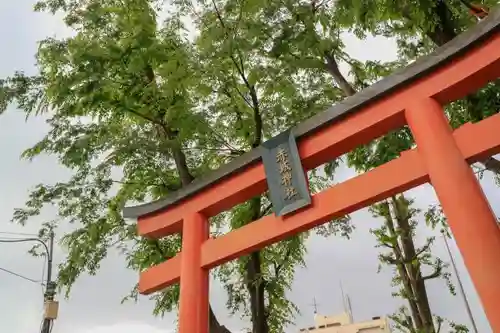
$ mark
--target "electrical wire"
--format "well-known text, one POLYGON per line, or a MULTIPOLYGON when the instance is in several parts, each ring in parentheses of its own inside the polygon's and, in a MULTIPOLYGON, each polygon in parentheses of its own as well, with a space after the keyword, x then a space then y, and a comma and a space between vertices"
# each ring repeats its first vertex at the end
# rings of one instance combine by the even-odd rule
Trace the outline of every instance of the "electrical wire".
MULTIPOLYGON (((41 244, 44 248, 46 252, 46 260, 44 262, 42 270, 42 281, 37 281, 6 269, 0 267, 0 270, 29 281, 35 283, 40 283, 42 286, 42 293, 43 291, 45 270, 46 266, 49 262, 49 257, 50 253, 47 244, 43 241, 41 239, 32 237, 28 238, 21 238, 5 237, 0 238, 0 243, 12 243, 33 242, 37 242, 41 244)), ((15 233, 7 232, 0 232, 0 234, 13 235, 34 236, 31 234, 15 233)), ((51 333, 53 328, 53 323, 50 321, 48 322, 49 327, 48 331, 51 333)), ((40 331, 42 330, 44 323, 44 319, 42 319, 39 330, 40 331)))
MULTIPOLYGON (((37 238, 19 238, 5 237, 0 238, 0 243, 13 243, 26 242, 37 241, 43 245, 48 255, 48 248, 44 242, 37 238)), ((44 260, 42 268, 42 276, 41 280, 37 281, 33 279, 29 278, 3 268, 0 268, 0 270, 19 277, 32 282, 40 283, 42 287, 42 294, 44 293, 43 288, 45 286, 44 279, 45 271, 47 260, 44 260)), ((0 234, 10 234, 14 235, 18 234, 23 235, 30 235, 32 234, 24 233, 23 233, 0 232, 0 234)))
POLYGON ((5 236, 0 238, 3 239, 7 241, 14 240, 19 242, 26 241, 33 241, 42 242, 42 240, 38 238, 34 237, 27 237, 29 238, 23 237, 11 237, 5 236))
POLYGON ((19 240, 24 239, 27 237, 25 236, 21 237, 21 235, 17 235, 7 234, 7 236, 1 236, 0 234, 0 239, 13 240, 19 240))
MULTIPOLYGON (((27 277, 9 270, 4 268, 0 267, 0 271, 2 271, 20 278, 37 284, 40 283, 42 286, 42 290, 44 285, 43 281, 38 281, 27 277)), ((39 329, 39 331, 41 331, 43 324, 44 320, 42 319, 39 329)), ((49 332, 49 333, 51 332, 51 328, 49 332)), ((43 309, 42 310, 43 312, 43 309)))
POLYGON ((22 275, 7 269, 0 267, 0 271, 2 271, 12 275, 20 278, 34 283, 39 284, 41 283, 43 286, 43 282, 38 280, 32 279, 28 277, 22 275))
POLYGON ((41 244, 44 248, 46 252, 46 258, 48 263, 49 257, 49 250, 47 244, 40 239, 38 238, 11 238, 5 237, 1 239, 0 238, 0 243, 12 243, 31 242, 37 242, 41 244))
POLYGON ((4 232, 0 231, 0 234, 10 235, 25 236, 38 236, 37 234, 31 233, 14 232, 4 232))

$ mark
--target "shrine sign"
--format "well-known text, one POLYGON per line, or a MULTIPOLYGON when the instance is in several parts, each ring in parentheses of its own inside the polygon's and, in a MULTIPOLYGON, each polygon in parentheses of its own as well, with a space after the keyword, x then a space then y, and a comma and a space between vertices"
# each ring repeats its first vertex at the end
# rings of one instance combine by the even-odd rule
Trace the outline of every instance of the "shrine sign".
POLYGON ((293 131, 289 130, 278 135, 263 143, 261 147, 261 154, 266 176, 270 197, 274 212, 276 216, 282 216, 293 212, 310 204, 311 198, 305 172, 302 166, 293 131))

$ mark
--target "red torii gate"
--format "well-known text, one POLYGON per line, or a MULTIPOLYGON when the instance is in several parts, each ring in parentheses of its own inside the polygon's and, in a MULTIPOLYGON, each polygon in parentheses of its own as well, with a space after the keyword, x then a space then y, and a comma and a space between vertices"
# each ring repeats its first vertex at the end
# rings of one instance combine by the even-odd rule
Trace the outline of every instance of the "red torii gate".
POLYGON ((390 131, 408 125, 418 147, 402 153, 400 157, 370 171, 336 185, 313 196, 311 205, 288 216, 269 215, 220 237, 209 240, 208 218, 264 192, 267 188, 266 177, 259 149, 250 152, 166 198, 140 206, 124 208, 124 217, 138 219, 139 234, 150 238, 159 238, 179 232, 183 233, 182 252, 172 258, 141 273, 139 287, 141 294, 149 294, 181 281, 180 294, 179 333, 207 333, 209 306, 209 269, 321 224, 430 181, 435 189, 493 331, 500 332, 500 231, 495 217, 469 164, 480 161, 500 152, 500 114, 474 124, 468 123, 453 132, 443 112, 443 106, 476 91, 488 83, 500 77, 500 10, 495 10, 487 19, 430 55, 304 122, 293 129, 303 168, 308 171, 390 131))

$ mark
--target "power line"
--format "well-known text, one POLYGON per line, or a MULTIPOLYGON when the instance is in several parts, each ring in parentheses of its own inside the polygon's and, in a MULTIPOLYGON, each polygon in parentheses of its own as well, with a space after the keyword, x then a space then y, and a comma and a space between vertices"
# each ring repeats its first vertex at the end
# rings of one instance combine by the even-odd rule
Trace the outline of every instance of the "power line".
MULTIPOLYGON (((42 276, 41 280, 35 280, 22 275, 0 267, 0 270, 28 281, 36 283, 41 285, 42 289, 42 294, 44 293, 44 289, 45 285, 44 281, 45 271, 47 262, 48 261, 44 260, 42 268, 42 276)), ((31 238, 25 239, 27 238, 11 237, 0 237, 0 243, 15 243, 32 241, 35 239, 31 238)), ((32 236, 36 234, 25 233, 9 232, 0 232, 0 234, 15 235, 27 235, 32 236)))
POLYGON ((466 296, 465 291, 460 278, 454 259, 447 241, 446 235, 443 233, 443 237, 446 248, 457 280, 459 287, 460 293, 464 302, 466 309, 468 315, 472 325, 474 332, 477 333, 478 331, 472 312, 468 301, 466 296))
POLYGON ((9 242, 13 243, 22 242, 30 242, 35 240, 39 241, 39 239, 38 238, 34 238, 18 237, 20 236, 16 237, 2 236, 4 237, 0 237, 0 242, 4 242, 9 243, 9 242))
MULTIPOLYGON (((44 295, 44 303, 47 308, 47 311, 44 316, 41 329, 41 333, 51 333, 53 326, 53 321, 57 318, 58 306, 58 302, 54 300, 55 293, 57 285, 55 281, 52 281, 53 248, 54 246, 54 233, 51 229, 48 245, 44 240, 36 237, 24 238, 0 238, 0 243, 11 243, 34 242, 41 244, 45 250, 47 262, 47 270, 46 287, 44 295)), ((15 273, 16 277, 19 274, 15 273)))
POLYGON ((4 232, 0 231, 0 234, 10 235, 25 236, 38 236, 38 234, 31 233, 15 232, 4 232))
MULTIPOLYGON (((0 243, 12 243, 31 242, 37 242, 43 245, 45 249, 47 254, 49 255, 50 253, 49 249, 46 243, 41 240, 42 239, 36 238, 9 238, 3 237, 5 238, 0 239, 0 243)), ((48 260, 51 258, 47 258, 48 260)))
MULTIPOLYGON (((20 236, 22 235, 16 236, 11 235, 7 236, 4 236, 0 235, 0 243, 3 240, 22 240, 26 239, 27 236, 20 236)), ((30 236, 30 238, 32 237, 34 236, 30 236)))
POLYGON ((12 271, 4 268, 0 267, 0 271, 2 271, 20 278, 37 284, 42 284, 43 286, 43 282, 42 281, 38 281, 27 277, 12 271))

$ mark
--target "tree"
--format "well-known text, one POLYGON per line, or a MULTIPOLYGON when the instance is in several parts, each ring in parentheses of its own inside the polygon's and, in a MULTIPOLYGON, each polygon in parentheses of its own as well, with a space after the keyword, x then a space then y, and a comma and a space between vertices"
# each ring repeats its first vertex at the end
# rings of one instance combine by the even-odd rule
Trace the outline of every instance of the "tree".
MULTIPOLYGON (((0 112, 13 102, 29 116, 47 116, 50 129, 46 137, 22 154, 29 160, 46 153, 56 156, 61 164, 73 172, 71 179, 54 184, 40 184, 31 193, 25 207, 14 211, 14 221, 23 224, 50 204, 58 208, 58 218, 41 227, 42 236, 48 227, 72 228, 62 239, 69 254, 60 268, 58 283, 68 294, 74 282, 83 273, 96 274, 102 260, 112 248, 119 248, 127 258, 129 269, 141 270, 173 256, 180 249, 180 237, 170 237, 156 242, 136 237, 134 225, 122 218, 121 210, 125 204, 156 199, 189 184, 193 180, 261 143, 265 139, 323 109, 339 97, 338 91, 321 77, 308 79, 308 71, 277 67, 273 60, 259 54, 264 44, 254 27, 236 18, 256 14, 257 8, 248 3, 238 8, 214 2, 198 3, 196 22, 200 34, 193 43, 187 36, 178 8, 168 15, 164 23, 158 23, 159 0, 112 0, 78 1, 43 0, 37 3, 36 10, 63 12, 65 24, 75 32, 74 36, 60 40, 49 38, 41 42, 37 57, 39 75, 27 76, 21 72, 0 81, 0 112), (237 35, 242 31, 255 33, 253 38, 243 38, 237 35)), ((229 296, 228 308, 234 312, 240 310, 251 318, 254 333, 278 332, 293 319, 297 309, 286 297, 296 266, 302 263, 305 250, 303 243, 308 234, 303 234, 270 247, 222 267, 216 274, 226 286, 229 296), (238 276, 237 281, 229 280, 229 276, 238 276)), ((246 224, 270 212, 266 195, 256 198, 212 219, 212 231, 216 233, 246 224)), ((178 287, 174 286, 154 295, 156 315, 174 309, 178 299, 178 287)), ((347 217, 318 230, 325 235, 339 231, 347 235, 351 229, 347 217)), ((312 189, 321 189, 330 181, 312 172, 310 178, 312 189)), ((210 311, 210 332, 229 332, 210 311)), ((135 288, 129 297, 138 297, 135 288)))
MULTIPOLYGON (((404 2, 390 3, 383 1, 366 2, 362 1, 349 2, 339 1, 339 20, 348 26, 353 27, 353 31, 360 36, 368 32, 393 37, 398 41, 400 55, 403 60, 409 61, 428 53, 436 46, 440 46, 448 42, 475 22, 460 1, 404 2)), ((442 274, 444 266, 441 260, 437 258, 432 264, 435 269, 433 273, 425 277, 419 272, 421 263, 429 263, 427 250, 434 239, 429 239, 420 251, 415 252, 408 236, 415 228, 410 224, 400 224, 406 219, 401 217, 414 215, 415 210, 410 208, 411 202, 401 197, 402 201, 392 197, 393 215, 387 202, 373 208, 375 214, 385 219, 386 223, 382 228, 374 231, 381 245, 391 249, 391 255, 381 254, 382 262, 396 265, 398 270, 396 282, 402 286, 399 295, 407 298, 410 306, 411 316, 403 312, 394 318, 399 325, 411 331, 418 330, 423 327, 425 331, 439 331, 443 320, 438 317, 433 325, 430 310, 426 298, 424 281, 442 274), (419 258, 415 267, 410 267, 406 271, 402 270, 405 259, 419 258), (391 230, 392 219, 398 222, 398 229, 391 230), (401 243, 396 242, 399 235, 401 243), (417 254, 423 250, 421 257, 417 254), (408 293, 412 288, 414 293, 408 293), (395 233, 399 229, 400 234, 395 233)), ((453 127, 457 127, 468 121, 478 121, 497 112, 495 105, 500 100, 498 81, 490 84, 477 93, 450 105, 446 111, 453 127)), ((438 225, 446 228, 446 221, 439 206, 432 206, 425 214, 427 223, 434 227, 438 225)), ((498 174, 498 161, 492 157, 482 162, 484 168, 498 174)), ((461 325, 452 324, 453 328, 457 331, 465 330, 461 325)), ((412 139, 407 132, 405 141, 411 143, 412 139)), ((444 272, 444 276, 449 283, 449 274, 444 272)), ((405 128, 398 134, 403 135, 405 128)))
MULTIPOLYGON (((226 114, 225 122, 234 122, 234 128, 244 133, 238 133, 239 138, 243 137, 242 146, 244 150, 258 147, 264 138, 268 138, 321 110, 338 97, 338 90, 327 83, 323 76, 311 75, 305 70, 279 66, 262 51, 269 47, 265 26, 251 19, 260 13, 261 6, 255 2, 235 1, 222 2, 209 1, 196 3, 186 2, 180 3, 181 9, 192 13, 200 34, 196 41, 201 55, 200 63, 206 64, 205 76, 220 90, 211 114, 221 110, 226 114), (306 76, 311 78, 310 82, 305 81, 306 76)), ((251 319, 253 332, 281 331, 297 309, 286 298, 284 286, 289 287, 294 276, 284 270, 288 264, 294 265, 302 260, 298 257, 292 261, 294 249, 289 247, 279 250, 279 244, 254 253, 232 264, 223 267, 220 272, 224 280, 237 274, 242 282, 238 288, 233 284, 228 284, 230 295, 229 308, 248 312, 251 319), (278 259, 278 264, 269 265, 270 258, 278 259), (245 304, 247 293, 250 299, 249 309, 245 304)), ((264 197, 253 199, 242 207, 237 207, 232 222, 233 229, 251 222, 268 212, 269 207, 268 200, 264 197)), ((344 218, 329 226, 346 233, 349 231, 348 219, 344 218)), ((315 183, 320 179, 316 177, 310 180, 315 183)), ((238 142, 235 136, 230 142, 238 142)))
MULTIPOLYGON (((254 24, 266 27, 261 29, 273 45, 269 54, 282 62, 282 66, 313 68, 331 75, 332 83, 341 89, 345 96, 353 95, 358 89, 362 89, 398 67, 403 66, 418 56, 424 55, 432 49, 433 44, 442 45, 453 38, 473 22, 461 7, 455 12, 442 1, 397 2, 371 1, 339 1, 334 8, 333 3, 328 1, 297 2, 285 0, 262 6, 268 8, 262 15, 254 17, 254 24), (362 38, 367 32, 396 37, 399 45, 400 59, 394 63, 384 64, 375 62, 361 63, 351 58, 342 51, 342 42, 339 36, 342 27, 350 29, 362 38), (351 66, 353 82, 341 74, 338 64, 342 60, 351 66), (449 23, 452 18, 457 28, 449 23)), ((393 318, 401 329, 405 328, 411 332, 435 332, 441 330, 443 319, 432 315, 424 281, 440 277, 445 279, 454 293, 446 266, 439 258, 432 257, 430 250, 434 238, 429 239, 418 249, 415 244, 414 235, 418 210, 411 208, 412 200, 400 195, 372 207, 374 215, 385 220, 382 227, 373 231, 381 246, 390 249, 390 253, 381 253, 381 262, 396 266, 395 284, 401 289, 394 294, 407 299, 411 310, 411 316, 406 315, 406 310, 393 318), (431 274, 423 275, 424 266, 430 266, 433 270, 431 274)), ((363 173, 395 158, 403 151, 414 147, 413 139, 408 129, 402 128, 357 149, 345 157, 348 165, 363 173)), ((447 110, 453 125, 457 126, 468 120, 479 120, 478 109, 474 112, 461 106, 462 101, 454 104, 447 110)), ((498 100, 498 94, 494 83, 481 91, 483 103, 498 100)), ((433 228, 442 217, 435 216, 435 206, 426 213, 427 221, 433 228)), ((497 160, 490 158, 482 163, 493 171, 497 160)), ((460 331, 463 327, 452 323, 453 330, 460 331)), ((488 107, 490 114, 497 111, 488 107)))

